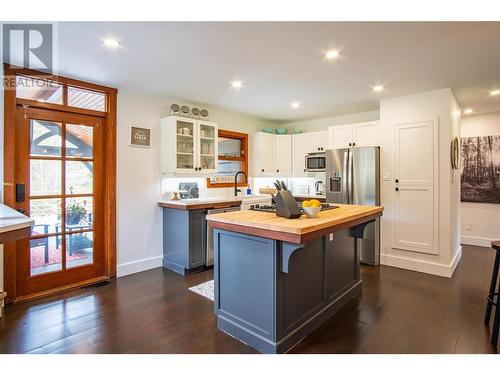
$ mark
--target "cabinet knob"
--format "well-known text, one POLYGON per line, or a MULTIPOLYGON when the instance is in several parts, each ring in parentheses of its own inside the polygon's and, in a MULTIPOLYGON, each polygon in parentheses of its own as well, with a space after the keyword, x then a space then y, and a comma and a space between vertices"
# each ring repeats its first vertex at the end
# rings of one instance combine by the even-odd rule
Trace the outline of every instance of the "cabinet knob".
POLYGON ((353 143, 353 146, 355 146, 355 143, 353 143))
POLYGON ((394 182, 399 183, 399 180, 397 179, 394 180, 396 181, 394 182))
POLYGON ((275 170, 278 172, 276 173, 279 173, 279 169, 275 170))
POLYGON ((261 172, 264 172, 264 169, 262 169, 261 172))
POLYGON ((399 191, 399 188, 397 187, 396 186, 395 191, 399 191))

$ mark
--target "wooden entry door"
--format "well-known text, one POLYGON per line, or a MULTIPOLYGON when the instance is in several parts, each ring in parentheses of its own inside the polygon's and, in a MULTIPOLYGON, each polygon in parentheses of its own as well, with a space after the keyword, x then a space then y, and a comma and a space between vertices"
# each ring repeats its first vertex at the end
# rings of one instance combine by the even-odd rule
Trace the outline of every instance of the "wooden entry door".
POLYGON ((104 164, 104 140, 103 121, 101 117, 70 113, 61 111, 31 108, 16 106, 16 134, 15 177, 17 207, 35 220, 30 238, 18 242, 16 252, 16 293, 18 297, 32 295, 97 278, 105 275, 104 232, 104 202, 103 198, 104 164))

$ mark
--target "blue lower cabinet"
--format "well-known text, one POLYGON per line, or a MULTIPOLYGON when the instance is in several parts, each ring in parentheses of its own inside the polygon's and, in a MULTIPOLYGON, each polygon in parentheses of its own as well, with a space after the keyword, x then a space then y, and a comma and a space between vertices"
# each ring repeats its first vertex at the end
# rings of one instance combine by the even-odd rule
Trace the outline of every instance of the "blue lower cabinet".
POLYGON ((163 208, 163 266, 171 270, 179 273, 183 275, 192 270, 205 266, 206 250, 206 231, 205 210, 183 210, 168 208, 163 208))
POLYGON ((218 328, 246 343, 262 353, 285 353, 330 317, 361 290, 361 282, 359 276, 359 257, 357 253, 355 238, 351 237, 349 230, 340 231, 331 236, 325 236, 304 244, 295 244, 232 232, 221 230, 215 230, 215 302, 214 306, 217 317, 218 328))

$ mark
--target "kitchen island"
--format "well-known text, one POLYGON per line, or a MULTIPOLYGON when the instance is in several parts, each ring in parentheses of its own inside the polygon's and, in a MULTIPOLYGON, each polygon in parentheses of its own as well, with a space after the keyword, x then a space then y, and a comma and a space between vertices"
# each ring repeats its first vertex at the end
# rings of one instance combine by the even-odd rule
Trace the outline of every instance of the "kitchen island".
POLYGON ((215 230, 214 240, 215 310, 218 328, 263 353, 285 353, 330 317, 357 294, 361 289, 359 266, 359 254, 356 247, 356 238, 362 238, 365 225, 382 215, 383 208, 376 206, 339 205, 336 209, 321 212, 317 218, 283 219, 272 213, 251 211, 241 211, 210 215, 205 218, 215 230))

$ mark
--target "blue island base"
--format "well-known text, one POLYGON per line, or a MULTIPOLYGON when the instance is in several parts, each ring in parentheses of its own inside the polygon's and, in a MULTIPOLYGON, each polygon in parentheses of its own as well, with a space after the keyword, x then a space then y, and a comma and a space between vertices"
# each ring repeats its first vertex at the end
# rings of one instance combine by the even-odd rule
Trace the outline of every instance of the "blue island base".
POLYGON ((350 228, 337 232, 328 234, 307 243, 297 244, 217 229, 214 237, 215 263, 214 267, 215 283, 215 301, 214 305, 218 328, 262 353, 285 353, 302 340, 360 292, 362 283, 359 272, 359 255, 356 247, 355 228, 350 228))

